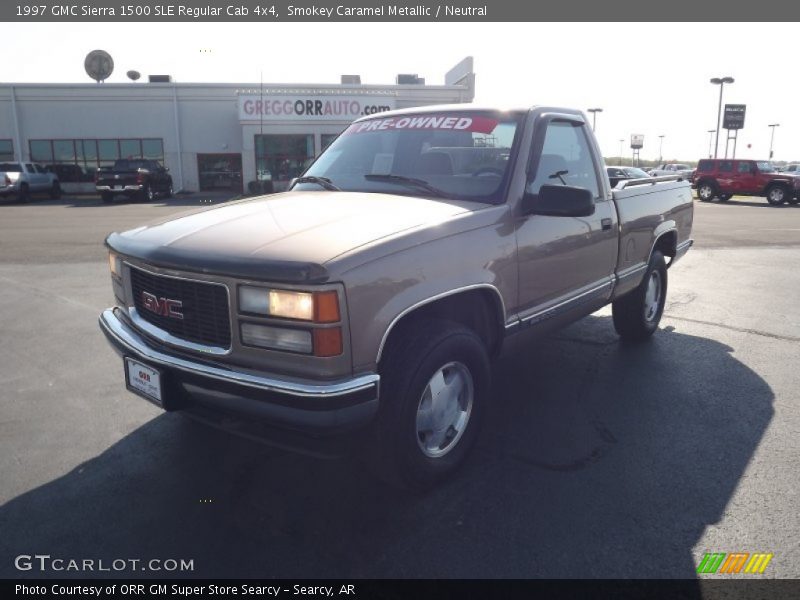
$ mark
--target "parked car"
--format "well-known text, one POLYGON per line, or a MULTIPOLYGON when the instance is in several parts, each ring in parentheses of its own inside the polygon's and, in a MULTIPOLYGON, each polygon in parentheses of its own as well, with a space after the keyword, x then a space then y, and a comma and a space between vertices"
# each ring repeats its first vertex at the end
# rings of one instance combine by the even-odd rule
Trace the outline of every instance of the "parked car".
POLYGON ((664 163, 647 171, 653 176, 661 176, 676 175, 681 176, 688 180, 692 173, 693 169, 690 165, 679 163, 664 163))
POLYGON ((645 171, 636 167, 614 166, 606 166, 606 172, 609 178, 610 184, 613 189, 620 181, 638 179, 647 179, 652 177, 645 171))
POLYGON ((77 182, 92 181, 87 172, 81 166, 73 164, 51 164, 46 167, 47 171, 54 173, 60 182, 77 182))
POLYGON ((611 191, 598 146, 584 113, 565 108, 498 110, 456 105, 401 110, 358 119, 294 182, 292 191, 243 201, 110 235, 107 240, 115 305, 100 314, 100 327, 121 357, 128 389, 169 411, 182 411, 207 422, 278 443, 320 449, 338 436, 358 436, 362 456, 382 475, 406 487, 427 487, 454 471, 472 448, 491 401, 490 363, 511 336, 541 335, 611 304, 615 329, 623 339, 643 343, 657 330, 667 294, 667 269, 692 246, 693 199, 688 181, 667 181, 611 191))
POLYGON ((692 187, 696 189, 698 197, 701 201, 709 201, 716 197, 723 202, 729 200, 732 195, 764 196, 771 205, 780 205, 784 203, 797 204, 800 191, 800 177, 775 171, 769 161, 730 159, 704 159, 699 161, 698 166, 692 180, 692 187))
POLYGON ((785 166, 779 171, 781 172, 796 175, 800 175, 800 164, 796 163, 792 163, 785 166))
POLYGON ((25 162, 6 161, 0 163, 0 197, 14 196, 19 202, 27 202, 33 194, 47 194, 52 198, 59 198, 61 194, 61 189, 59 181, 56 175, 48 171, 40 164, 25 162))
POLYGON ((168 169, 162 166, 156 160, 136 159, 118 159, 112 168, 101 168, 96 172, 95 179, 96 191, 101 194, 103 202, 108 203, 112 201, 115 196, 122 195, 152 202, 157 196, 168 197, 173 196, 173 183, 168 169))

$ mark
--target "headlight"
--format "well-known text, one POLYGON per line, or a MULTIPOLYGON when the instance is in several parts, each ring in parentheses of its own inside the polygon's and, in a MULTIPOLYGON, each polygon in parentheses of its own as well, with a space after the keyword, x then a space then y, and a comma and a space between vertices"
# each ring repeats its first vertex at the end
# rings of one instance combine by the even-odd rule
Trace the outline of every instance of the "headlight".
POLYGON ((119 256, 113 252, 109 252, 109 266, 111 273, 114 277, 121 278, 122 276, 122 261, 119 256))
POLYGON ((285 290, 278 290, 246 286, 239 286, 239 311, 246 313, 267 315, 274 317, 326 323, 336 322, 340 320, 338 301, 338 296, 335 291, 315 292, 301 292, 285 290))
POLYGON ((241 323, 241 336, 243 344, 265 348, 311 354, 313 349, 311 332, 307 330, 282 328, 250 323, 241 323))

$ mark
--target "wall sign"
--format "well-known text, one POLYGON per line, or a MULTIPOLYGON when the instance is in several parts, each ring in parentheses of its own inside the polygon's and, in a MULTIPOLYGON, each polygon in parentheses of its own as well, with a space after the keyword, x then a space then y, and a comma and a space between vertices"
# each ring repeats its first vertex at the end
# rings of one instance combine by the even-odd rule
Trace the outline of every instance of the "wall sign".
POLYGON ((395 98, 384 96, 358 95, 264 95, 256 95, 238 95, 238 109, 240 121, 258 122, 263 121, 351 121, 363 116, 393 110, 396 104, 395 98))

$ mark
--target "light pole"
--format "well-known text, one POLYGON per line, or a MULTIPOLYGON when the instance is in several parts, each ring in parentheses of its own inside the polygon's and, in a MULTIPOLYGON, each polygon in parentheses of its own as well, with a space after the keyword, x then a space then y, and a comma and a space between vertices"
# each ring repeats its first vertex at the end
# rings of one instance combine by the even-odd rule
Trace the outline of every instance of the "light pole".
POLYGON ((773 147, 775 128, 781 125, 778 123, 774 124, 770 124, 767 126, 771 128, 771 137, 770 146, 769 159, 772 160, 773 156, 773 147))
POLYGON ((707 131, 709 134, 709 147, 708 154, 709 158, 712 158, 712 150, 713 134, 714 134, 716 130, 715 129, 711 129, 707 131))
POLYGON ((596 123, 596 115, 598 112, 602 112, 604 110, 601 108, 590 108, 589 107, 588 112, 592 113, 592 128, 593 132, 595 131, 596 123))
POLYGON ((663 163, 663 156, 662 152, 663 144, 663 138, 666 136, 662 134, 658 136, 660 140, 659 147, 659 163, 663 163))
POLYGON ((717 122, 714 156, 715 160, 718 155, 719 136, 721 113, 722 100, 724 84, 731 84, 735 82, 734 77, 726 76, 721 78, 714 78, 710 79, 710 83, 720 86, 719 100, 717 122))
POLYGON ((623 156, 624 138, 619 140, 620 144, 619 163, 621 167, 623 163, 623 156))

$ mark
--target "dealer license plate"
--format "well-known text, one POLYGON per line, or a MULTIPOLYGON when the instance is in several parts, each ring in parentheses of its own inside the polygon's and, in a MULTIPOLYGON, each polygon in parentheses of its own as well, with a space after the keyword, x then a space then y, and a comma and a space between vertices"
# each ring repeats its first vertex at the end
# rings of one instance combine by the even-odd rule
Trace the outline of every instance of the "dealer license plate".
POLYGON ((125 358, 126 384, 129 389, 161 407, 163 407, 162 399, 161 378, 160 372, 148 366, 129 358, 125 358))

